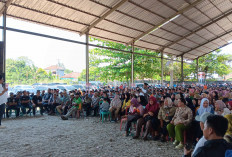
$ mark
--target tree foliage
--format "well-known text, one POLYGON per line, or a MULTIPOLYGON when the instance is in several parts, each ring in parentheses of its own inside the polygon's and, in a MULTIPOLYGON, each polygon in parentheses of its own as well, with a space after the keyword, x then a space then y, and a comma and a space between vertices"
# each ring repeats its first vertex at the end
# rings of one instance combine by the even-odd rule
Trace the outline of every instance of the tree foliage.
MULTIPOLYGON (((112 48, 112 49, 95 48, 90 51, 90 74, 91 80, 98 80, 106 82, 110 80, 129 81, 131 78, 131 54, 123 52, 116 51, 113 49, 119 49, 127 51, 131 51, 131 47, 121 44, 113 42, 105 41, 93 38, 91 38, 91 42, 97 42, 101 46, 112 48)), ((136 53, 151 55, 156 57, 144 56, 137 54, 134 55, 134 78, 140 80, 148 79, 157 80, 161 80, 161 61, 159 53, 135 48, 136 53)), ((215 73, 219 74, 219 76, 225 75, 231 72, 231 68, 229 63, 232 59, 232 55, 226 55, 220 54, 220 51, 216 51, 199 58, 199 71, 204 71, 210 76, 215 73)), ((179 81, 181 78, 181 62, 173 62, 173 64, 168 64, 169 61, 164 59, 164 77, 166 80, 170 80, 170 69, 171 65, 173 70, 174 76, 174 80, 179 81)), ((196 78, 196 59, 192 63, 184 63, 184 76, 185 80, 189 80, 190 76, 196 78)), ((171 58, 171 56, 166 56, 166 58, 171 58)), ((82 74, 85 75, 85 73, 82 74)))
POLYGON ((59 81, 51 72, 47 73, 44 69, 36 67, 33 62, 29 58, 25 57, 20 57, 16 59, 7 59, 6 62, 6 82, 14 85, 17 84, 31 84, 41 82, 46 83, 55 81, 57 82, 59 81))

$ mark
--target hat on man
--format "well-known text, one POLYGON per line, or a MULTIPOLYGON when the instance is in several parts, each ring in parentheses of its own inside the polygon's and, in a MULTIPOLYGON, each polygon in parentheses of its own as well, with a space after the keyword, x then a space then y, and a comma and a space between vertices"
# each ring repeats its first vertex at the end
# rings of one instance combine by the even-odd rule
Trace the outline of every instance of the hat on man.
POLYGON ((201 116, 197 115, 195 118, 196 121, 199 121, 205 123, 205 121, 206 121, 208 116, 212 115, 212 113, 206 112, 202 114, 201 116))
POLYGON ((148 83, 144 83, 144 85, 148 86, 148 83))
POLYGON ((70 96, 74 96, 74 93, 70 93, 70 96))

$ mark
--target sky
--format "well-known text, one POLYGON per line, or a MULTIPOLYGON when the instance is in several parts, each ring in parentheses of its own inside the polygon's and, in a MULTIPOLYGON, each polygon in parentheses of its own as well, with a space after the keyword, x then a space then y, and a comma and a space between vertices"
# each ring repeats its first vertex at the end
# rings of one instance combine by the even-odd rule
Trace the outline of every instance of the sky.
MULTIPOLYGON (((11 58, 15 59, 21 56, 26 56, 33 61, 34 65, 38 67, 45 68, 52 65, 56 65, 59 62, 64 64, 65 68, 72 70, 76 72, 81 72, 86 67, 85 54, 85 45, 83 45, 62 41, 47 38, 31 35, 11 31, 7 31, 6 42, 7 40, 6 51, 6 58, 11 58)), ((84 42, 85 40, 85 36, 80 37, 77 33, 75 33, 41 25, 31 23, 17 20, 11 18, 7 18, 7 27, 15 28, 40 33, 51 35, 84 42)))
MULTIPOLYGON (((85 54, 85 45, 76 44, 47 38, 31 35, 9 31, 7 31, 6 42, 7 43, 6 48, 6 58, 10 58, 15 59, 21 56, 26 56, 38 67, 45 68, 49 66, 58 64, 58 62, 63 63, 66 68, 74 71, 75 72, 81 72, 86 67, 85 54)), ((11 18, 7 18, 7 27, 15 28, 40 33, 61 37, 73 40, 85 42, 85 37, 84 35, 80 37, 79 34, 50 27, 23 21, 11 18)), ((223 51, 220 53, 228 54, 232 54, 232 44, 231 44, 221 49, 223 51)), ((0 23, 2 26, 2 18, 0 18, 0 23)))

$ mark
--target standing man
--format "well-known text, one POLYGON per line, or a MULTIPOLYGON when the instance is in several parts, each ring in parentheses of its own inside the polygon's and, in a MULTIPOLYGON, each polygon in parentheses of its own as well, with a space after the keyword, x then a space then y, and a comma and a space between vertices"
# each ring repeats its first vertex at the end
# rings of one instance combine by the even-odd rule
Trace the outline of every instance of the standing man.
POLYGON ((7 94, 8 88, 3 87, 3 85, 2 85, 4 81, 3 77, 4 76, 0 75, 0 129, 4 129, 6 127, 1 125, 1 120, 5 110, 5 104, 7 101, 7 94))

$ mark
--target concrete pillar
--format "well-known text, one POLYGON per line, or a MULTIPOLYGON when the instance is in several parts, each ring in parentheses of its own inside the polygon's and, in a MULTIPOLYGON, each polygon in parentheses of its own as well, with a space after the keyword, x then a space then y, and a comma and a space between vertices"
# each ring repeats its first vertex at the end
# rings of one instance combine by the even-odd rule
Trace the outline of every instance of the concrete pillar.
POLYGON ((131 53, 131 88, 134 84, 134 44, 130 45, 132 46, 131 53))
POLYGON ((2 37, 2 41, 0 45, 0 61, 1 59, 0 64, 0 73, 3 77, 5 80, 6 81, 5 75, 6 65, 6 12, 7 8, 6 6, 3 12, 3 24, 2 37))
POLYGON ((170 73, 170 87, 173 87, 173 55, 171 58, 170 67, 169 65, 170 73))
POLYGON ((163 51, 161 54, 161 85, 163 85, 163 51))
POLYGON ((181 82, 184 82, 184 78, 183 67, 183 54, 181 57, 181 82))
POLYGON ((89 34, 87 31, 86 36, 86 87, 89 87, 89 34))
POLYGON ((198 82, 198 72, 199 66, 198 68, 199 64, 198 66, 199 62, 198 64, 198 57, 196 60, 196 74, 197 76, 196 77, 198 82))

